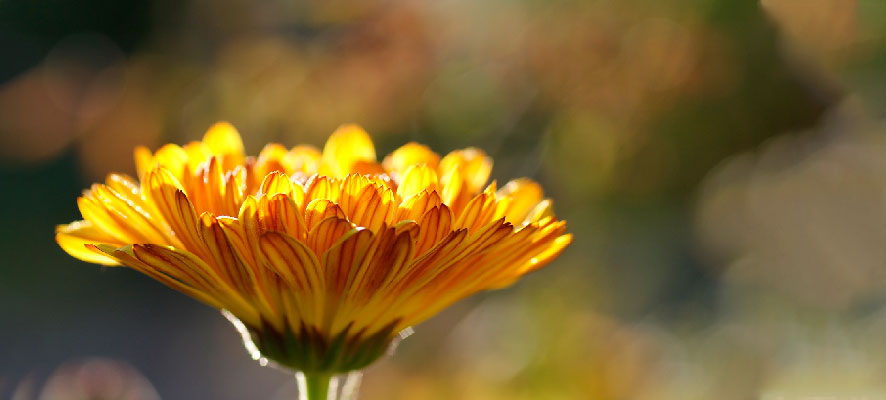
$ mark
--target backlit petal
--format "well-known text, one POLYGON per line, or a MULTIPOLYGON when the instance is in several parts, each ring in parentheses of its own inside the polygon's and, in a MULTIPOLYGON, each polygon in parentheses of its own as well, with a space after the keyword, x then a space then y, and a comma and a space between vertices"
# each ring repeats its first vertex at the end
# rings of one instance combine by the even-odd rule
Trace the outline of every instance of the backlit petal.
POLYGON ((414 142, 410 142, 397 149, 386 157, 383 162, 384 169, 393 172, 395 177, 404 173, 410 167, 414 165, 425 165, 432 169, 436 169, 439 163, 440 157, 428 147, 414 142))
POLYGON ((60 225, 56 227, 56 240, 62 249, 70 255, 83 261, 106 265, 119 265, 119 262, 112 258, 105 255, 98 254, 84 246, 87 244, 110 244, 116 247, 123 245, 115 238, 107 234, 102 230, 97 228, 90 221, 76 221, 67 225, 60 225))
POLYGON ((373 162, 377 159, 373 143, 366 132, 359 125, 347 124, 339 127, 330 137, 325 144, 322 155, 322 159, 323 165, 329 169, 329 173, 335 177, 343 177, 349 173, 356 163, 363 161, 368 161, 373 162))

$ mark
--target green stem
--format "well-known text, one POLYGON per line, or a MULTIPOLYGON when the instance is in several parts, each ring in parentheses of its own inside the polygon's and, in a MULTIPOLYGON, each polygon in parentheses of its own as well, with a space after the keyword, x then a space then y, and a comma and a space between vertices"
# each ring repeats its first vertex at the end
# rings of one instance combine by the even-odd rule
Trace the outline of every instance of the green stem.
POLYGON ((330 391, 330 384, 333 378, 331 375, 319 374, 305 374, 301 372, 297 372, 297 377, 300 400, 335 400, 333 399, 327 399, 330 391))

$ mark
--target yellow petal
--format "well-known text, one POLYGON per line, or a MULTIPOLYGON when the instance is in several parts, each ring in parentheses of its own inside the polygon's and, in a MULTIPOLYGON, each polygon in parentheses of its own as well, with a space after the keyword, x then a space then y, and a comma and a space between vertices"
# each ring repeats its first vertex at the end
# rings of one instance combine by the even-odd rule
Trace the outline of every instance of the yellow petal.
POLYGON ((368 249, 372 244, 373 233, 364 229, 351 232, 322 254, 321 260, 327 293, 326 310, 328 329, 334 334, 346 328, 352 321, 346 310, 341 310, 343 303, 343 297, 347 296, 352 281, 366 258, 368 249))
POLYGON ((557 257, 572 242, 573 234, 566 234, 556 238, 550 246, 536 256, 531 258, 524 266, 520 268, 520 273, 525 273, 536 270, 544 266, 557 257))
POLYGON ((530 179, 524 178, 520 178, 509 182, 497 192, 497 197, 505 197, 509 199, 508 205, 504 213, 506 220, 514 224, 521 224, 527 216, 543 199, 543 191, 540 185, 530 179))
POLYGON ((426 146, 414 142, 410 142, 397 149, 386 157, 383 162, 384 168, 396 177, 405 173, 408 168, 414 165, 425 165, 433 169, 437 168, 440 158, 436 153, 426 146))
POLYGON ((347 195, 343 192, 340 206, 347 216, 349 221, 358 226, 367 228, 371 230, 376 231, 384 224, 390 221, 393 215, 394 209, 393 193, 389 189, 385 188, 380 189, 372 184, 368 184, 358 193, 348 193, 347 195))
POLYGON ((431 297, 440 297, 444 295, 436 292, 448 288, 452 289, 456 285, 466 286, 472 284, 470 279, 454 279, 466 271, 470 273, 485 270, 489 265, 477 262, 477 258, 501 244, 502 240, 512 233, 512 226, 502 220, 497 220, 489 223, 476 232, 472 233, 455 248, 435 260, 435 265, 427 270, 411 284, 417 287, 429 292, 431 297))
POLYGON ((56 241, 65 252, 76 258, 87 262, 105 265, 119 265, 118 261, 112 258, 102 254, 98 254, 85 246, 88 244, 110 244, 117 248, 123 244, 98 228, 89 221, 76 221, 67 225, 60 225, 56 227, 56 241))
MULTIPOLYGON (((92 190, 87 192, 77 199, 77 204, 81 214, 85 220, 89 221, 98 229, 117 238, 123 242, 130 243, 143 241, 141 236, 138 231, 130 229, 126 222, 124 217, 108 206, 101 199, 97 199, 92 190)), ((95 190, 101 185, 94 185, 95 190)))
POLYGON ((154 167, 153 163, 154 159, 153 155, 150 150, 146 147, 142 146, 137 146, 134 151, 134 156, 136 167, 138 177, 143 177, 150 169, 154 167))
POLYGON ((266 175, 276 171, 284 172, 288 174, 292 172, 292 168, 287 168, 285 164, 284 159, 287 153, 287 150, 283 145, 272 143, 265 146, 261 151, 256 161, 256 168, 259 175, 266 175))
POLYGON ((317 173, 320 160, 321 154, 317 149, 311 146, 294 146, 283 158, 283 164, 293 172, 300 172, 309 176, 317 173))
POLYGON ((436 191, 429 192, 425 190, 402 201, 398 208, 395 218, 393 220, 395 223, 400 221, 407 220, 417 221, 429 210, 442 204, 442 200, 436 191))
POLYGON ((278 232, 266 232, 260 239, 260 246, 272 268, 295 287, 301 290, 313 290, 321 292, 324 287, 319 266, 319 262, 313 251, 303 243, 288 235, 278 232))
POLYGON ((148 173, 152 169, 159 167, 165 168, 178 178, 183 176, 185 168, 188 164, 188 155, 184 149, 174 144, 166 144, 159 149, 154 153, 152 162, 148 166, 149 168, 148 173))
POLYGON ((219 122, 215 124, 204 134, 203 141, 211 152, 213 154, 222 156, 223 164, 226 171, 243 162, 244 154, 244 148, 241 137, 235 127, 227 122, 219 122))
POLYGON ((105 185, 95 184, 92 189, 90 197, 111 217, 118 222, 121 230, 125 231, 129 243, 164 243, 168 241, 162 225, 154 219, 141 207, 130 201, 111 188, 105 185))
POLYGON ((452 170, 457 169, 464 180, 467 190, 471 193, 477 193, 483 188, 491 172, 493 161, 482 150, 475 148, 469 148, 461 150, 457 150, 448 154, 441 160, 438 168, 440 176, 444 176, 452 170))
POLYGON ((436 171, 428 165, 413 165, 406 170, 400 180, 397 190, 397 195, 399 199, 406 199, 425 190, 429 192, 436 191, 438 183, 436 171))
POLYGON ((449 206, 455 211, 459 211, 470 198, 470 193, 467 192, 462 175, 459 168, 451 168, 446 171, 440 170, 440 184, 442 188, 441 194, 443 202, 449 206))
POLYGON ((309 231, 320 222, 329 217, 336 217, 342 219, 347 219, 346 215, 337 204, 325 199, 317 199, 310 202, 306 208, 305 215, 305 219, 306 229, 309 231))
POLYGON ((345 291, 348 286, 349 281, 358 268, 372 240, 373 234, 370 230, 363 229, 354 230, 337 242, 322 254, 321 261, 323 268, 326 288, 336 296, 341 296, 345 291))
POLYGON ((553 217, 552 204, 552 200, 546 199, 537 204, 527 215, 522 224, 526 224, 538 221, 546 217, 553 217))
POLYGON ((244 195, 244 190, 245 170, 242 168, 238 168, 225 174, 224 182, 224 197, 222 211, 218 214, 228 216, 236 216, 243 201, 244 195))
POLYGON ((417 291, 427 280, 431 279, 439 273, 441 269, 447 266, 455 251, 462 246, 468 236, 467 231, 462 229, 450 232, 429 250, 417 258, 409 267, 404 269, 390 279, 388 284, 392 287, 385 289, 392 293, 398 293, 404 302, 408 293, 417 291))
POLYGON ((137 205, 142 205, 143 201, 138 183, 130 177, 126 175, 113 173, 108 175, 105 184, 111 188, 124 198, 127 201, 137 205))
POLYGON ((271 196, 262 196, 259 200, 259 222, 262 228, 262 232, 273 231, 284 232, 299 240, 304 240, 307 230, 301 211, 291 198, 281 193, 271 196))
POLYGON ((253 254, 256 262, 261 263, 260 257, 259 238, 264 232, 260 223, 259 208, 259 202, 253 195, 247 195, 240 207, 237 219, 244 235, 244 241, 249 247, 249 253, 253 254))
POLYGON ((390 277, 394 276, 404 270, 412 259, 414 252, 414 244, 410 232, 406 231, 399 231, 391 227, 374 236, 373 252, 368 255, 372 259, 363 263, 355 273, 350 283, 351 297, 360 302, 364 302, 375 296, 390 277))
POLYGON ((305 201, 309 202, 318 199, 328 200, 333 202, 338 201, 341 190, 339 185, 335 178, 328 177, 328 176, 315 175, 309 179, 305 186, 305 201))
POLYGON ((353 124, 347 124, 339 127, 330 137, 325 144, 322 155, 323 164, 329 169, 329 173, 335 177, 343 177, 349 173, 356 163, 363 161, 375 162, 376 158, 374 146, 367 133, 360 126, 353 124))
POLYGON ((197 231, 197 215, 190 201, 177 180, 170 172, 163 168, 156 168, 147 175, 147 190, 143 189, 148 200, 155 208, 155 212, 160 215, 173 232, 176 238, 183 244, 185 248, 194 250, 201 249, 197 231))
POLYGON ((224 278, 227 283, 242 293, 252 293, 257 277, 244 261, 234 245, 230 241, 222 227, 215 216, 206 213, 200 216, 200 236, 214 262, 211 265, 220 276, 224 278))
POLYGON ((231 243, 246 261, 250 265, 259 265, 250 246, 248 237, 243 225, 242 221, 237 218, 221 216, 216 218, 231 243))
POLYGON ((226 208, 224 203, 225 201, 225 182, 224 173, 222 169, 221 162, 217 156, 211 156, 207 162, 200 165, 192 179, 186 179, 182 183, 186 192, 197 210, 208 211, 218 214, 222 214, 226 208))
POLYGON ((311 229, 307 236, 306 243, 309 248, 311 248, 315 255, 320 256, 345 234, 354 229, 352 225, 347 220, 335 217, 330 217, 321 221, 311 229))
POLYGON ((190 171, 192 173, 198 169, 203 163, 208 161, 213 154, 208 145, 202 142, 191 142, 182 147, 188 157, 187 167, 186 172, 190 171))
POLYGON ((262 183, 259 191, 259 195, 263 194, 268 196, 280 193, 290 197, 293 192, 293 186, 288 176, 284 173, 280 171, 274 171, 265 177, 262 183))

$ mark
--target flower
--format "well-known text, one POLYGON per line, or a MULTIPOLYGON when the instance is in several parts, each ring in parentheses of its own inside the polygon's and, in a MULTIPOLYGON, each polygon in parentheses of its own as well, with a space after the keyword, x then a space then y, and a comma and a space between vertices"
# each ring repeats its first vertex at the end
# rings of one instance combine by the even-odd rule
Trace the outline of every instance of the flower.
POLYGON ((494 181, 485 187, 493 161, 477 148, 454 151, 441 158, 427 147, 416 143, 405 144, 378 163, 371 138, 357 125, 343 125, 332 134, 322 151, 306 145, 287 149, 278 144, 268 144, 257 157, 246 157, 239 134, 232 125, 222 122, 211 127, 202 140, 181 147, 169 143, 153 153, 141 147, 134 152, 140 180, 112 173, 103 184, 94 184, 77 201, 84 220, 57 227, 56 241, 67 253, 82 260, 105 265, 125 265, 204 303, 227 312, 261 354, 275 363, 314 375, 328 375, 361 369, 381 356, 398 333, 430 317, 455 302, 478 291, 505 287, 555 258, 572 241, 563 221, 555 219, 539 185, 528 179, 513 180, 498 190, 494 181))

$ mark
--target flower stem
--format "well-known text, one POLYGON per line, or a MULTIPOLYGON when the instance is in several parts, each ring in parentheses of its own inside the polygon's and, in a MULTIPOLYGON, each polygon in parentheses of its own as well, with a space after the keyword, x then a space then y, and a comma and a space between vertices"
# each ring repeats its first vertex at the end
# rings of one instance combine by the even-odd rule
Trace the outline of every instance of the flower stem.
POLYGON ((305 374, 299 371, 296 376, 298 384, 299 396, 299 400, 334 400, 334 394, 333 398, 329 398, 329 394, 336 391, 335 384, 330 388, 334 376, 323 374, 305 374))

